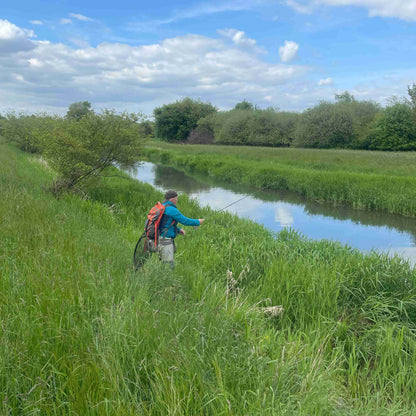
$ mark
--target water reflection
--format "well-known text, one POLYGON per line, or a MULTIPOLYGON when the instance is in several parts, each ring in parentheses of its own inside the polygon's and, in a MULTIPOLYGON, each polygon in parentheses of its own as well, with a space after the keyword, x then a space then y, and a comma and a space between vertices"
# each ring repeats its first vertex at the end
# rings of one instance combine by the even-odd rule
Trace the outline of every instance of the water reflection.
POLYGON ((228 211, 262 224, 271 230, 277 232, 287 227, 291 227, 309 238, 316 239, 333 239, 365 251, 373 249, 387 251, 398 254, 416 264, 416 220, 398 215, 354 209, 345 206, 337 207, 330 204, 323 204, 308 200, 290 192, 260 191, 244 186, 231 184, 208 177, 189 176, 175 169, 145 162, 133 174, 137 179, 151 184, 161 190, 173 189, 185 193, 199 201, 202 206, 207 205, 216 211, 247 195, 244 200, 226 209, 228 211))

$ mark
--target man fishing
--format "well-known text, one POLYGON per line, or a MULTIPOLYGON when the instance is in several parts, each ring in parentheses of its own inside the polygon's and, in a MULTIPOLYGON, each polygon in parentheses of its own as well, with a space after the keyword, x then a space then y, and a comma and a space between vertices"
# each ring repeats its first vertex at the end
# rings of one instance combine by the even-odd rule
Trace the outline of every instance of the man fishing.
POLYGON ((176 225, 179 223, 186 226, 200 226, 206 219, 194 219, 188 218, 181 213, 177 207, 178 199, 178 195, 174 190, 170 190, 165 193, 163 204, 166 208, 160 222, 159 254, 162 261, 169 264, 174 269, 174 253, 176 252, 175 239, 178 234, 185 235, 187 232, 176 225))

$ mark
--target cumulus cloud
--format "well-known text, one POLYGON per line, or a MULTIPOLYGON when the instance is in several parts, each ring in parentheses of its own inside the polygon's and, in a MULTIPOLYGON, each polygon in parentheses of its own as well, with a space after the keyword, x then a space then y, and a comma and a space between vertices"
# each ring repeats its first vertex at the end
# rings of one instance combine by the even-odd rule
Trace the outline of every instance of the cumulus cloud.
POLYGON ((292 213, 291 210, 290 204, 284 203, 277 203, 277 205, 275 211, 275 222, 279 224, 282 227, 291 227, 294 223, 294 218, 292 213))
POLYGON ((75 19, 82 21, 93 21, 94 19, 88 17, 81 14, 74 13, 70 13, 69 16, 75 19))
POLYGON ((43 21, 39 20, 31 20, 30 23, 34 25, 43 25, 43 21))
POLYGON ((20 28, 7 20, 0 19, 0 54, 5 54, 16 53, 22 51, 28 51, 34 48, 35 46, 33 42, 30 38, 36 37, 32 30, 24 29, 20 28))
POLYGON ((329 77, 328 78, 322 79, 319 80, 318 85, 320 86, 333 85, 333 79, 329 77))
POLYGON ((263 51, 257 45, 257 41, 246 36, 245 32, 235 29, 230 28, 228 29, 218 30, 217 32, 222 36, 229 39, 236 45, 240 47, 245 48, 252 49, 258 51, 263 51))
POLYGON ((294 60, 297 56, 297 53, 299 49, 299 45, 295 42, 286 40, 284 45, 279 48, 279 55, 283 63, 284 62, 290 62, 294 60))
MULTIPOLYGON (((95 47, 84 45, 75 48, 62 44, 45 41, 33 41, 28 38, 34 34, 7 22, 9 30, 13 33, 9 38, 18 39, 21 43, 30 42, 31 49, 23 50, 13 59, 0 58, 0 79, 4 80, 2 88, 8 88, 12 97, 21 97, 19 102, 32 101, 35 95, 37 102, 49 106, 64 107, 72 102, 87 99, 95 103, 104 103, 108 106, 124 109, 134 105, 136 110, 151 112, 155 106, 188 96, 202 99, 223 107, 232 107, 244 96, 260 105, 264 103, 269 105, 270 97, 280 97, 285 84, 300 78, 310 71, 309 67, 265 62, 252 49, 237 47, 249 39, 237 31, 227 32, 234 37, 234 45, 221 39, 197 35, 189 35, 168 39, 156 44, 133 46, 120 43, 103 43, 95 47)), ((4 37, 0 28, 0 40, 4 37)))
POLYGON ((369 12, 369 16, 392 17, 398 18, 409 21, 416 21, 416 1, 412 0, 309 0, 303 1, 287 0, 286 4, 298 12, 303 13, 309 13, 320 6, 354 6, 366 8, 369 12))

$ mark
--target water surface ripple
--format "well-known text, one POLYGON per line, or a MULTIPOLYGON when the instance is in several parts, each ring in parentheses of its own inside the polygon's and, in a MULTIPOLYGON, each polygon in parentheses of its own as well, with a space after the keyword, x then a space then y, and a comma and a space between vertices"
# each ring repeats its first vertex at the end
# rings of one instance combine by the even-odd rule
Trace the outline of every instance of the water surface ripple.
POLYGON ((146 162, 129 173, 140 181, 150 184, 162 192, 172 188, 198 200, 201 206, 209 206, 216 211, 245 196, 244 200, 229 207, 225 210, 234 213, 241 217, 248 218, 261 224, 274 232, 278 232, 285 228, 289 227, 312 239, 324 239, 335 240, 364 251, 375 250, 387 252, 392 255, 397 254, 406 259, 412 264, 416 264, 416 219, 387 213, 353 209, 345 206, 339 207, 307 200, 293 193, 276 191, 270 192, 260 191, 244 186, 233 185, 208 177, 191 177, 176 169, 146 162))

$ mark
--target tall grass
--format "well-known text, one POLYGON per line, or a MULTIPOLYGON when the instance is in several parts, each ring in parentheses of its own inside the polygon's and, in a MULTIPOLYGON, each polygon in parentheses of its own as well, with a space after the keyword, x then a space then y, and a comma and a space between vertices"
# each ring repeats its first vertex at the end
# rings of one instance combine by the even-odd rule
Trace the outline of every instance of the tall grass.
MULTIPOLYGON (((365 256, 359 252, 332 242, 311 242, 292 232, 283 232, 275 237, 259 226, 226 213, 214 215, 197 230, 189 229, 187 235, 179 240, 175 271, 168 269, 154 257, 137 273, 131 269, 131 255, 147 211, 162 196, 151 187, 132 180, 113 178, 92 190, 87 201, 70 195, 55 200, 46 190, 54 174, 37 159, 2 145, 0 153, 0 219, 0 315, 2 335, 0 346, 0 401, 3 414, 187 415, 407 415, 416 412, 415 350, 416 274, 405 262, 375 254, 365 256), (264 307, 283 306, 284 312, 272 317, 264 307)), ((213 213, 181 195, 179 206, 188 216, 200 218, 213 213)))
POLYGON ((196 146, 162 146, 154 145, 144 150, 149 160, 171 165, 190 172, 202 173, 231 182, 246 184, 262 189, 288 190, 313 200, 331 202, 337 205, 345 204, 360 209, 380 210, 410 216, 416 216, 416 187, 415 168, 408 161, 415 162, 415 156, 403 156, 403 163, 394 155, 387 157, 379 152, 368 156, 365 151, 337 151, 290 149, 276 151, 246 148, 231 149, 228 155, 222 146, 216 152, 216 146, 203 146, 208 152, 198 151, 196 146), (344 155, 348 156, 342 161, 344 155), (341 162, 337 163, 338 157, 341 162))

